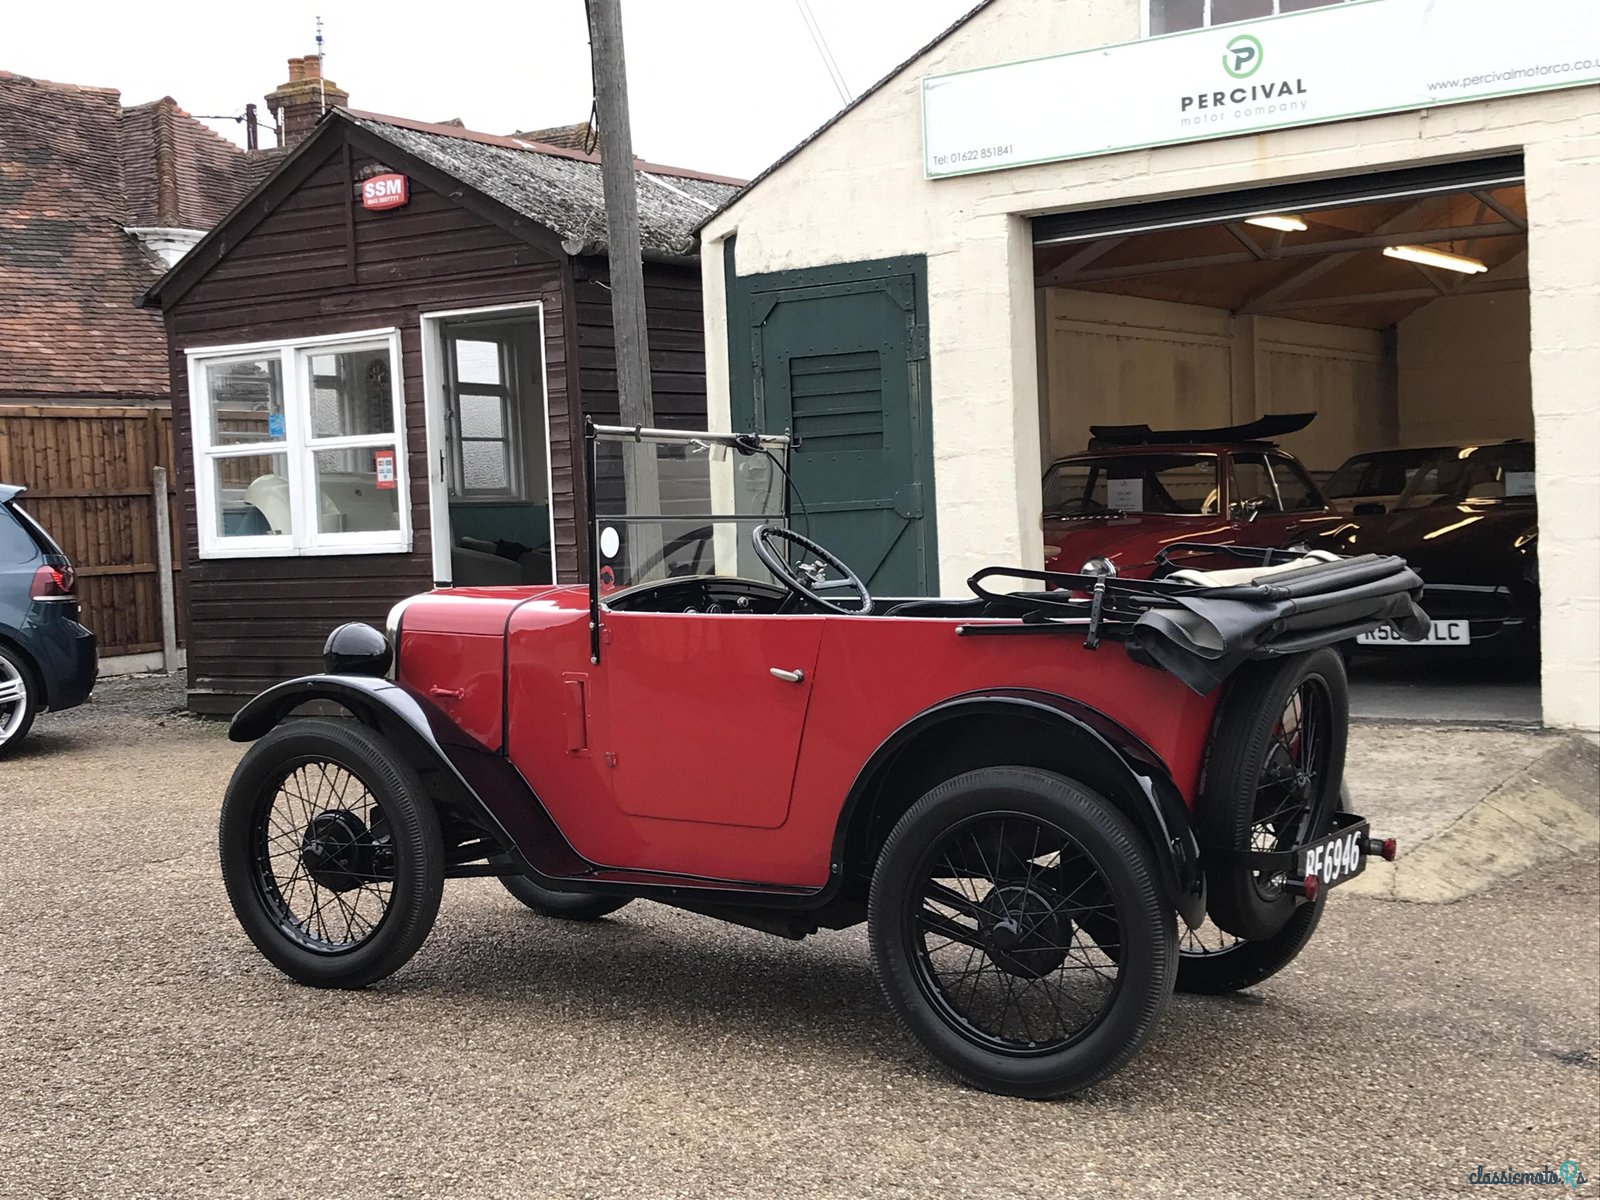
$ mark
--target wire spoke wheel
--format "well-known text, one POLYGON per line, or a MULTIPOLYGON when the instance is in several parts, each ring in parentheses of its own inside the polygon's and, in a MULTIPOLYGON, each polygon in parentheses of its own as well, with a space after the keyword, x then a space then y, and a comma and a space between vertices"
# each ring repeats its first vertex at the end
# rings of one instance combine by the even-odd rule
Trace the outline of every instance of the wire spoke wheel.
MULTIPOLYGON (((1288 851, 1315 835, 1326 820, 1327 773, 1331 744, 1332 706, 1326 685, 1320 677, 1308 676, 1290 694, 1272 730, 1261 772, 1256 784, 1254 809, 1249 832, 1249 849, 1261 851, 1288 851)), ((1283 878, 1280 872, 1254 871, 1256 889, 1269 899, 1282 893, 1283 878)))
POLYGON ((1096 1025, 1116 997, 1120 976, 1121 928, 1107 879, 1086 849, 1056 824, 1016 813, 985 815, 954 830, 929 853, 920 893, 908 895, 907 915, 919 978, 929 998, 966 1037, 989 1051, 1015 1055, 1049 1054, 1073 1043, 1096 1025))
MULTIPOLYGON (((1302 945, 1315 922, 1298 914, 1307 906, 1295 890, 1285 886, 1298 861, 1294 852, 1327 832, 1339 803, 1348 726, 1348 693, 1344 665, 1336 649, 1326 648, 1278 659, 1244 664, 1230 681, 1215 720, 1215 731, 1194 813, 1195 831, 1204 852, 1208 924, 1235 938, 1275 946, 1292 958, 1288 948, 1302 945), (1241 857, 1242 852, 1270 856, 1253 860, 1241 857)), ((1198 962, 1200 948, 1216 954, 1226 943, 1201 928, 1187 942, 1183 963, 1198 962)), ((1248 956, 1266 963, 1277 951, 1263 949, 1248 956)), ((1237 944, 1225 952, 1231 957, 1242 953, 1237 944)))
POLYGON ((1224 931, 1207 919, 1196 928, 1180 920, 1178 927, 1178 952, 1186 958, 1212 958, 1232 952, 1247 943, 1244 939, 1224 931))
POLYGON ((370 789, 347 768, 336 763, 315 761, 298 763, 288 770, 260 811, 255 830, 257 885, 284 934, 308 949, 330 954, 350 950, 372 938, 387 917, 394 891, 394 854, 388 814, 370 789))
POLYGON ((868 899, 869 942, 884 993, 912 1034, 965 1082, 987 1090, 1033 1098, 1055 1097, 1089 1088, 1125 1064, 1150 1037, 1171 992, 1178 961, 1171 909, 1161 894, 1150 852, 1130 820, 1099 794, 1065 776, 1031 767, 991 766, 953 776, 929 791, 898 820, 878 858, 868 899))
POLYGON ((219 822, 219 853, 228 897, 242 928, 266 958, 296 981, 320 987, 360 988, 388 976, 410 959, 425 939, 437 913, 446 866, 438 817, 421 781, 395 744, 354 720, 297 716, 277 726, 246 751, 230 782, 219 822))

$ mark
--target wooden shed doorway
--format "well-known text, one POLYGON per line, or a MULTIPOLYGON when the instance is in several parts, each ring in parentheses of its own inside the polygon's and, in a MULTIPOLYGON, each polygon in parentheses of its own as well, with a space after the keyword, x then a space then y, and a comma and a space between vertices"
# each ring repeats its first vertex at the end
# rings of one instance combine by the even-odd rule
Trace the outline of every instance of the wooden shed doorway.
POLYGON ((533 304, 422 315, 434 580, 436 586, 485 586, 551 583, 555 577, 548 407, 543 354, 544 338, 542 305, 533 304))

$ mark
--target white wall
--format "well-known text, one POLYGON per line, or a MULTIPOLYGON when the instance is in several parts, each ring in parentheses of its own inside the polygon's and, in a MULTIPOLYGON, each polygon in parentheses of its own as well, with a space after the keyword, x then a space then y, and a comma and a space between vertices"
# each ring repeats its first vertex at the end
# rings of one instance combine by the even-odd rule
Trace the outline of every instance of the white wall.
POLYGON ((1442 297, 1410 315, 1398 325, 1400 441, 1404 446, 1534 437, 1530 356, 1529 294, 1514 292, 1442 297))
MULTIPOLYGON (((722 242, 736 231, 739 274, 919 253, 928 255, 930 358, 942 589, 953 593, 978 563, 1003 559, 1038 564, 1039 381, 1028 216, 1040 214, 1524 150, 1530 215, 1531 371, 1538 438, 1545 637, 1544 705, 1549 723, 1600 729, 1600 436, 1600 209, 1600 108, 1594 88, 1571 89, 939 180, 923 176, 920 80, 925 75, 1132 40, 1139 35, 1139 0, 997 0, 711 221, 702 235, 712 412, 727 411, 726 308, 722 302, 722 242)), ((1093 120, 1093 113, 1062 113, 1062 120, 1093 120)))
POLYGON ((1210 427, 1246 422, 1269 413, 1315 411, 1318 418, 1304 431, 1284 437, 1281 442, 1315 473, 1330 473, 1352 453, 1393 445, 1398 421, 1385 336, 1375 331, 1269 317, 1233 317, 1227 310, 1124 296, 1044 288, 1043 314, 1048 459, 1084 449, 1091 424, 1147 423, 1157 428, 1210 427))

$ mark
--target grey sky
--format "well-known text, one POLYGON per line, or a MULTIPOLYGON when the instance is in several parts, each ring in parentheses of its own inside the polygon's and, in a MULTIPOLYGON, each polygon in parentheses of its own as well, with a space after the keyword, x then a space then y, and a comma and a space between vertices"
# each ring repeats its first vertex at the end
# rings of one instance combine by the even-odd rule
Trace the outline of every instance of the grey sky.
MULTIPOLYGON (((461 117, 469 127, 496 132, 579 121, 587 115, 591 93, 583 0, 527 0, 520 4, 399 0, 276 0, 268 5, 170 0, 158 6, 58 1, 44 4, 0 3, 0 69, 53 80, 122 89, 125 104, 171 95, 194 114, 234 114, 284 80, 286 58, 314 51, 315 16, 324 18, 327 75, 351 93, 351 106, 430 121, 461 117)), ((654 161, 749 177, 832 115, 841 103, 792 0, 623 0, 635 151, 654 161)), ((851 90, 859 92, 970 8, 976 0, 809 0, 851 90)), ((242 128, 225 122, 214 126, 242 143, 242 128)))

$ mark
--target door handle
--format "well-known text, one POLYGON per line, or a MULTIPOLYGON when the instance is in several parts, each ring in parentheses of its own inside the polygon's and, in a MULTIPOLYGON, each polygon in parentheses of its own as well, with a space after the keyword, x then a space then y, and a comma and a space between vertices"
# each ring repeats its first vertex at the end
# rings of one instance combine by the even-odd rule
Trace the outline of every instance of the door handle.
POLYGON ((775 667, 771 667, 768 672, 774 677, 784 681, 795 683, 803 682, 805 677, 803 670, 797 669, 791 670, 775 667))

